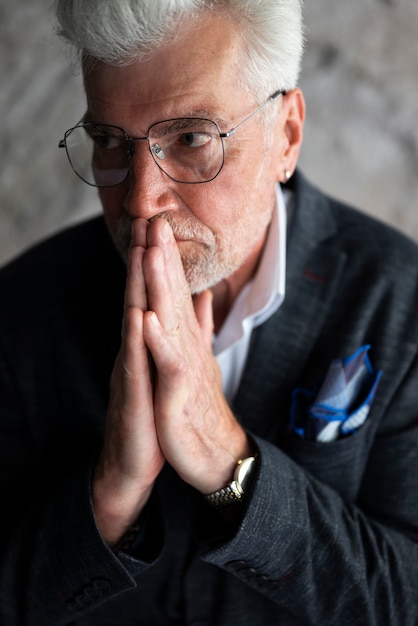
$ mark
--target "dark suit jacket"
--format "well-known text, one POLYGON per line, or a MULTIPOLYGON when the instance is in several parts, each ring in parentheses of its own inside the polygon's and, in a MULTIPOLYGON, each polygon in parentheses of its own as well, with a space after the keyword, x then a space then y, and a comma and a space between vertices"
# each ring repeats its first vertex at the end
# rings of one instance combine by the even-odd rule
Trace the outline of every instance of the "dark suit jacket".
POLYGON ((259 447, 259 468, 239 526, 228 528, 193 489, 181 482, 169 466, 162 471, 143 519, 143 527, 131 551, 113 553, 103 542, 95 526, 90 497, 90 476, 102 441, 108 395, 108 381, 119 343, 125 272, 100 217, 76 227, 36 247, 0 272, 0 411, 1 514, 0 623, 5 626, 55 626, 63 624, 122 626, 163 626, 179 624, 221 626, 318 625, 410 626, 418 623, 418 358, 418 250, 415 244, 385 226, 322 195, 297 173, 291 182, 297 201, 289 229, 286 300, 277 313, 254 333, 251 352, 233 408, 259 447), (289 432, 290 392, 297 387, 315 388, 334 358, 347 356, 368 342, 373 366, 384 371, 369 418, 356 434, 327 445, 306 441, 289 432))

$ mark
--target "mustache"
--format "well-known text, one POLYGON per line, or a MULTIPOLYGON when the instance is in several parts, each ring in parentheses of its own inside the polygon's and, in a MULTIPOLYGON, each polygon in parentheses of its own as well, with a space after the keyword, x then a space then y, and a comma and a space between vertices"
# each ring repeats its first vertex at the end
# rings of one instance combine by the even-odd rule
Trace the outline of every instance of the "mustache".
POLYGON ((164 219, 172 229, 174 237, 182 239, 195 239, 207 245, 211 245, 215 243, 215 235, 211 230, 193 217, 180 218, 180 217, 167 213, 161 213, 149 219, 150 223, 157 219, 164 219))
MULTIPOLYGON (((180 218, 169 213, 162 212, 147 220, 151 223, 157 219, 164 219, 170 226, 173 232, 174 237, 181 239, 187 239, 196 240, 207 246, 211 246, 216 244, 216 238, 213 232, 206 226, 193 217, 180 218)), ((129 246, 131 238, 131 229, 133 218, 127 215, 119 220, 116 233, 116 239, 119 245, 127 249, 129 246)))

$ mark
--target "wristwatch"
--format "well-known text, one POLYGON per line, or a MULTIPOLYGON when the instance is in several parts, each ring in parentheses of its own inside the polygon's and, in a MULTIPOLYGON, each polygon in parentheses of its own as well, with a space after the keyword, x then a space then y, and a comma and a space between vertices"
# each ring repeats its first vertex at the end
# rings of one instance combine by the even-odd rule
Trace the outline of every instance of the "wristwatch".
POLYGON ((256 457, 252 456, 238 461, 232 482, 225 487, 213 493, 204 496, 207 502, 216 508, 221 508, 230 505, 242 502, 247 490, 248 481, 255 466, 256 457))

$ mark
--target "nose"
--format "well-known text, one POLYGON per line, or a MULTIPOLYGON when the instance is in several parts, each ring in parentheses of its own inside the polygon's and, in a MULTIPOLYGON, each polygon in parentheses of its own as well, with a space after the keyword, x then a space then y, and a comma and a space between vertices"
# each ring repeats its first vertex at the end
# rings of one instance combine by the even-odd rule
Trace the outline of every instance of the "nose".
POLYGON ((178 201, 175 189, 176 183, 169 178, 155 163, 150 152, 147 141, 140 141, 135 143, 133 153, 131 158, 129 175, 126 182, 126 194, 124 200, 124 208, 131 217, 149 219, 160 213, 175 210, 178 206, 178 201))

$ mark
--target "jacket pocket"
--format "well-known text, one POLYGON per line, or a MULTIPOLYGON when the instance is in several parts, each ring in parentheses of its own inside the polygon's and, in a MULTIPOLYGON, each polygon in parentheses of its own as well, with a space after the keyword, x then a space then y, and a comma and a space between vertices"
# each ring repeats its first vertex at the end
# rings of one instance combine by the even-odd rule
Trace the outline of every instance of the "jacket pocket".
POLYGON ((355 433, 330 443, 321 443, 301 438, 292 431, 287 433, 282 447, 285 453, 300 466, 321 482, 326 484, 338 491, 345 500, 356 501, 376 428, 372 410, 367 422, 355 433))

